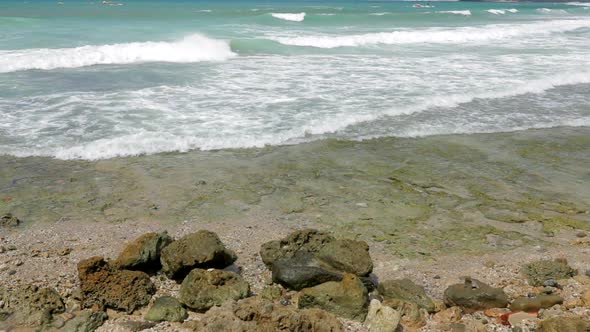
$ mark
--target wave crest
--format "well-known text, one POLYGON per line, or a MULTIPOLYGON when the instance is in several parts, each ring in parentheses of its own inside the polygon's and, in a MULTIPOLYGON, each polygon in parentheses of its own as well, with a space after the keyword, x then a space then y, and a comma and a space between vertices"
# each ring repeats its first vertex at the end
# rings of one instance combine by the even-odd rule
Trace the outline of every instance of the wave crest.
POLYGON ((92 46, 85 46, 73 48, 51 49, 33 49, 0 51, 0 73, 34 69, 48 70, 62 68, 74 68, 104 64, 127 64, 147 62, 163 62, 186 63, 205 61, 223 61, 236 55, 231 50, 228 42, 209 38, 199 34, 194 34, 174 42, 139 42, 92 46))
POLYGON ((305 18, 306 13, 304 12, 300 12, 302 13, 271 13, 271 16, 278 19, 297 22, 302 22, 305 18))
POLYGON ((449 11, 439 11, 436 13, 450 14, 466 16, 470 16, 472 14, 470 10, 458 10, 454 11, 453 10, 449 11))

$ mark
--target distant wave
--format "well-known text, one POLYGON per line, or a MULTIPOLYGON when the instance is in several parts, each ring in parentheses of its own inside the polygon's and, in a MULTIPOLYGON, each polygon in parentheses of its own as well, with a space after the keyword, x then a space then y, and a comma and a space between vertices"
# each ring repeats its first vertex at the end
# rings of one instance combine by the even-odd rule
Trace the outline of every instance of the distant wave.
POLYGON ((456 15, 469 16, 472 14, 470 10, 459 10, 455 11, 439 11, 436 13, 452 14, 456 15))
POLYGON ((302 13, 271 13, 271 15, 275 18, 283 20, 298 22, 300 22, 304 21, 306 13, 304 12, 300 12, 302 13))
POLYGON ((516 13, 519 11, 516 9, 490 9, 486 11, 492 14, 499 15, 503 15, 507 13, 507 12, 512 13, 516 13))
POLYGON ((235 55, 226 41, 212 39, 198 34, 195 34, 174 42, 137 42, 129 43, 56 49, 33 49, 0 51, 0 73, 34 69, 48 70, 60 68, 73 68, 103 64, 126 64, 148 62, 166 62, 185 63, 205 61, 223 61, 235 55))
POLYGON ((515 24, 491 25, 480 27, 468 27, 452 29, 446 28, 435 28, 420 30, 403 30, 390 32, 372 33, 356 35, 316 36, 278 37, 272 39, 284 45, 309 47, 324 48, 351 47, 367 46, 379 44, 387 44, 391 45, 398 44, 426 43, 455 44, 474 42, 483 42, 493 40, 498 40, 526 35, 546 34, 569 31, 590 27, 590 20, 556 20, 529 24, 515 24))
POLYGON ((391 12, 380 12, 376 13, 371 13, 368 15, 375 16, 383 16, 389 14, 391 14, 391 12))
POLYGON ((586 7, 590 7, 590 2, 569 2, 564 4, 567 4, 565 5, 577 6, 586 7))
POLYGON ((568 14, 568 12, 566 10, 560 9, 539 8, 538 7, 537 11, 543 13, 560 14, 568 14))

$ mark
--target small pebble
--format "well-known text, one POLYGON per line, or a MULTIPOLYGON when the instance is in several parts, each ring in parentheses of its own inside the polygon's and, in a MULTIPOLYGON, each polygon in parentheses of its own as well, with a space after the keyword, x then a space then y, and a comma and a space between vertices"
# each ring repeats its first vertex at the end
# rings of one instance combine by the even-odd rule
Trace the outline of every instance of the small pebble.
POLYGON ((579 232, 575 235, 579 238, 583 238, 587 236, 588 235, 584 232, 579 232))
POLYGON ((527 296, 529 298, 535 298, 537 295, 534 293, 528 293, 527 296))
POLYGON ((7 275, 12 275, 16 274, 17 271, 15 270, 11 270, 7 272, 9 274, 7 275))
POLYGON ((6 248, 10 251, 13 251, 17 249, 15 245, 10 245, 6 248))
POLYGON ((550 279, 551 280, 546 280, 543 284, 544 286, 549 287, 560 288, 560 286, 557 281, 550 279))

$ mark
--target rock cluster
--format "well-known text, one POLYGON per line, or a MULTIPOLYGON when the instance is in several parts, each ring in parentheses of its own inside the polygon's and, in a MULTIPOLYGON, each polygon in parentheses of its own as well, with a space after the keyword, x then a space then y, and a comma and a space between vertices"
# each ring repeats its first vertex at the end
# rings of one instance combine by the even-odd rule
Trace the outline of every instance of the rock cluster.
MULTIPOLYGON (((538 320, 538 331, 588 331, 590 323, 581 317, 547 316, 541 321, 539 312, 561 305, 567 306, 563 298, 552 293, 577 273, 564 260, 527 263, 523 270, 531 285, 538 285, 539 294, 509 297, 502 288, 496 288, 466 276, 464 282, 448 286, 444 292, 444 301, 431 299, 424 288, 408 278, 377 281, 372 274, 373 266, 367 242, 338 238, 321 231, 308 229, 295 232, 282 239, 262 244, 259 255, 272 274, 272 281, 257 295, 253 295, 248 284, 232 265, 237 259, 236 254, 225 246, 215 233, 203 230, 175 240, 166 233, 146 233, 128 244, 114 261, 100 257, 91 257, 78 262, 79 291, 65 302, 54 289, 29 285, 10 291, 0 288, 0 327, 33 327, 38 330, 77 331, 94 331, 106 321, 127 330, 137 331, 155 326, 158 321, 195 331, 227 332, 274 331, 334 332, 345 331, 341 318, 356 321, 371 332, 393 332, 401 329, 411 331, 424 327, 428 321, 443 324, 446 330, 480 331, 482 325, 462 325, 464 315, 477 315, 514 326, 530 320, 538 320), (154 298, 157 283, 167 277, 180 289, 177 298, 167 295, 154 298), (130 314, 145 307, 149 310, 139 311, 144 320, 114 323, 109 319, 113 310, 130 314), (200 319, 189 318, 199 313, 200 319)), ((590 290, 580 295, 577 305, 590 306, 590 290)), ((586 283, 586 276, 575 276, 586 283)))

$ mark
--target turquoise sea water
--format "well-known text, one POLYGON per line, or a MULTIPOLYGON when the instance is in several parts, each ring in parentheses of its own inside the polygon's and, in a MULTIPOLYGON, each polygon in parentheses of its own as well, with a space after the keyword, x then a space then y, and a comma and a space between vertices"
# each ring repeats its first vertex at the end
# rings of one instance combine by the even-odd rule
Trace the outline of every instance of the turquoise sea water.
POLYGON ((39 155, 68 158, 96 159, 155 152, 259 146, 267 144, 290 144, 326 137, 357 139, 382 136, 417 136, 438 134, 505 131, 557 126, 590 126, 590 3, 488 3, 466 2, 328 1, 121 1, 27 1, 0 1, 0 153, 20 156, 39 155))

